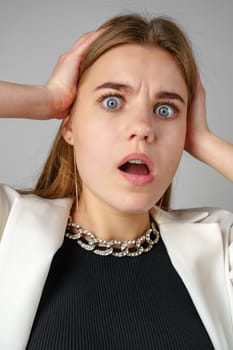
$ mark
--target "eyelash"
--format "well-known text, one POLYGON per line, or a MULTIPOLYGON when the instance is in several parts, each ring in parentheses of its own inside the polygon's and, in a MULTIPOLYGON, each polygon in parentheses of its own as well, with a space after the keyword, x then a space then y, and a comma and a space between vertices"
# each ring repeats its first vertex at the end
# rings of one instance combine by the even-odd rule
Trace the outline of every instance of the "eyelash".
POLYGON ((154 110, 155 110, 160 107, 164 105, 165 105, 172 108, 173 110, 174 115, 172 117, 164 118, 163 117, 158 115, 158 118, 167 120, 171 120, 176 118, 177 114, 179 114, 180 110, 176 104, 171 101, 167 100, 168 101, 162 101, 158 103, 154 106, 154 110))
MULTIPOLYGON (((112 97, 115 97, 121 99, 124 103, 125 101, 125 100, 123 96, 119 94, 113 93, 109 92, 111 93, 102 94, 97 100, 98 103, 102 103, 105 99, 112 97)), ((103 105, 102 106, 102 107, 105 111, 110 112, 111 110, 107 108, 103 105)), ((118 111, 122 108, 120 107, 121 108, 112 111, 112 112, 117 111, 118 111)))
MULTIPOLYGON (((172 108, 174 111, 175 116, 167 118, 163 118, 159 116, 158 117, 158 118, 170 120, 168 119, 174 119, 176 116, 180 111, 180 110, 176 104, 173 101, 165 100, 158 103, 154 106, 153 111, 157 109, 157 108, 161 106, 166 105, 172 108)), ((101 95, 97 100, 98 103, 102 103, 105 99, 111 97, 115 97, 121 99, 124 103, 125 101, 125 100, 123 96, 119 94, 110 92, 111 93, 106 93, 101 95)), ((103 105, 102 106, 102 107, 105 111, 110 112, 112 111, 103 105)), ((116 112, 120 110, 122 107, 122 106, 117 109, 116 109, 111 112, 116 112)))

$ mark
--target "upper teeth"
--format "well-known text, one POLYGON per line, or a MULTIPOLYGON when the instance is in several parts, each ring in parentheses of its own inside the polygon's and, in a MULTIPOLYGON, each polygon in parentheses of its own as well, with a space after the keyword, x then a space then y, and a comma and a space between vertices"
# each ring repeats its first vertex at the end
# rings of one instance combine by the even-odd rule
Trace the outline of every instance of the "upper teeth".
POLYGON ((134 160, 130 160, 129 163, 134 164, 146 164, 141 160, 136 159, 134 160))

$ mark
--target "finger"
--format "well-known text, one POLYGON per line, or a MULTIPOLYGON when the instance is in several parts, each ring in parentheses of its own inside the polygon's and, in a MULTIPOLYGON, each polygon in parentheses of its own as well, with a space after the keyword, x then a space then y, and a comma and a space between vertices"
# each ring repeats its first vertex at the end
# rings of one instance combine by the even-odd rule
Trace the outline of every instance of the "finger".
POLYGON ((57 88, 66 92, 66 94, 70 94, 73 96, 76 90, 76 85, 78 78, 78 71, 80 63, 86 52, 89 46, 102 34, 105 29, 99 29, 101 30, 86 33, 79 38, 69 50, 59 57, 56 65, 53 71, 52 75, 47 84, 47 85, 54 89, 57 88))
POLYGON ((68 51, 73 53, 76 51, 85 50, 85 48, 88 48, 106 29, 107 28, 103 28, 96 31, 92 31, 84 34, 76 41, 68 51))
POLYGON ((60 71, 62 66, 66 65, 67 60, 68 62, 72 61, 76 62, 76 66, 79 66, 81 60, 90 46, 106 29, 105 28, 97 31, 89 32, 84 34, 76 41, 72 47, 58 58, 57 67, 56 66, 55 68, 55 72, 58 67, 60 71))
POLYGON ((197 73, 196 88, 196 92, 203 91, 205 92, 205 89, 203 84, 202 81, 200 74, 200 72, 197 68, 197 73))

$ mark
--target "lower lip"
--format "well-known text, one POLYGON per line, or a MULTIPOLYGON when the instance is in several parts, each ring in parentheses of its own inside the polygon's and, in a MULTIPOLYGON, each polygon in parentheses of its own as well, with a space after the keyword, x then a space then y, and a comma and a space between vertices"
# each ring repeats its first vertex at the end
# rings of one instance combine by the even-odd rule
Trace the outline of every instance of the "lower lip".
POLYGON ((144 175, 139 175, 127 173, 120 170, 121 175, 132 184, 139 186, 141 186, 149 184, 154 180, 154 176, 152 174, 144 175))

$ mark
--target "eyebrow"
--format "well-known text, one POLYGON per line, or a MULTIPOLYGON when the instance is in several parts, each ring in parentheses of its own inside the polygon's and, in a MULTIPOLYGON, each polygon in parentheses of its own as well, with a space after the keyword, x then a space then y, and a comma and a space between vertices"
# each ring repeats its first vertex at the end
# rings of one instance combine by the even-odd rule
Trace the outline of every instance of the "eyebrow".
MULTIPOLYGON (((100 85, 95 88, 95 91, 97 91, 101 89, 105 89, 107 88, 125 92, 130 93, 134 92, 133 91, 133 89, 130 85, 126 84, 119 83, 113 82, 106 82, 100 85)), ((157 98, 161 99, 166 98, 174 100, 178 100, 184 104, 185 104, 185 102, 183 98, 182 98, 180 94, 173 92, 166 91, 162 91, 157 94, 157 98)))
POLYGON ((133 88, 129 85, 120 83, 112 82, 106 82, 96 87, 95 90, 96 91, 98 90, 107 88, 121 91, 128 92, 128 93, 133 92, 133 88))
POLYGON ((184 105, 185 103, 185 102, 183 98, 182 98, 180 94, 174 92, 162 91, 163 92, 159 92, 157 96, 162 99, 163 98, 173 99, 181 101, 184 105))

